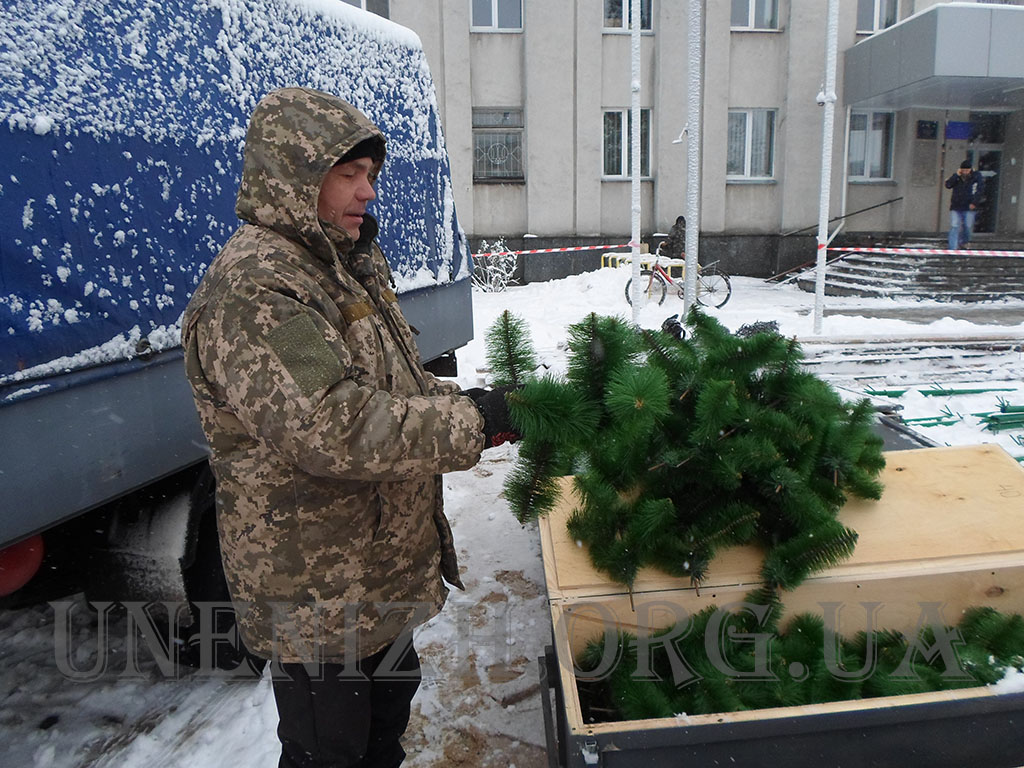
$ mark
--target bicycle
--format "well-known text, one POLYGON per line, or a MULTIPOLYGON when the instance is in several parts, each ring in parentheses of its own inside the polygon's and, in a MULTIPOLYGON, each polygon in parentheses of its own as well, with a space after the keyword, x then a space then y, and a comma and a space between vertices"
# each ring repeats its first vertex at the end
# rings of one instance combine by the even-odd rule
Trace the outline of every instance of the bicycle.
MULTIPOLYGON (((697 265, 696 300, 699 305, 715 308, 723 307, 731 296, 731 282, 729 276, 715 267, 716 262, 704 267, 697 265)), ((663 257, 661 244, 659 243, 651 269, 641 269, 641 280, 647 280, 644 290, 648 302, 655 300, 659 306, 664 302, 669 285, 674 287, 679 298, 684 298, 684 286, 682 281, 685 277, 685 266, 683 275, 678 282, 674 280, 661 264, 659 260, 663 257)), ((625 286, 626 301, 632 306, 631 278, 625 286)))

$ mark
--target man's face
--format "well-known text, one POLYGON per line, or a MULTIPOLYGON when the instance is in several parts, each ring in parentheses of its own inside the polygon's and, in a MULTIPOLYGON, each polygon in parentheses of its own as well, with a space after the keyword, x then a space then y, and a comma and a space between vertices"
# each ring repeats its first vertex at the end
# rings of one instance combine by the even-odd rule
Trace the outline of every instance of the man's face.
POLYGON ((972 172, 972 168, 958 168, 958 172, 960 176, 964 177, 968 176, 972 172))
POLYGON ((345 230, 355 241, 359 236, 359 228, 368 203, 377 197, 369 178, 374 164, 371 158, 360 158, 333 166, 327 174, 322 184, 317 203, 317 211, 320 218, 331 222, 345 230))

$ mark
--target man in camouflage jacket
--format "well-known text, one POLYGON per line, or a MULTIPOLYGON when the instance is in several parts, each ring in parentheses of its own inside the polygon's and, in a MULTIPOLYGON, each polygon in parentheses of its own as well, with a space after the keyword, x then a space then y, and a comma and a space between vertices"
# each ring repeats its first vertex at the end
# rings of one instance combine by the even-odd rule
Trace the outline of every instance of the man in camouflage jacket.
POLYGON ((281 765, 399 764, 402 756, 393 730, 404 731, 419 666, 409 640, 412 628, 440 611, 450 584, 462 588, 449 526, 442 511, 440 474, 474 466, 485 444, 485 422, 475 402, 423 370, 410 329, 391 290, 389 266, 374 241, 377 226, 365 211, 384 158, 384 136, 363 114, 338 98, 309 89, 289 88, 272 92, 256 106, 248 131, 236 213, 245 221, 211 265, 185 312, 183 327, 186 369, 211 451, 222 558, 243 641, 253 654, 280 662, 293 680, 274 680, 284 746, 281 765), (326 663, 328 685, 335 669, 359 659, 366 675, 401 639, 406 679, 387 688, 318 688, 303 676, 302 663, 326 663), (346 723, 338 744, 323 734, 346 723))

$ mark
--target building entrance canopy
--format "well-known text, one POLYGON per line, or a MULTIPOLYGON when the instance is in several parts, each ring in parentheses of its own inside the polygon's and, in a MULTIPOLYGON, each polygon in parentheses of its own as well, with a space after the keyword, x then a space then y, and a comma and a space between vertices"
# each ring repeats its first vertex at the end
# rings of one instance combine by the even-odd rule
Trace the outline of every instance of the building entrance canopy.
POLYGON ((845 52, 843 95, 845 103, 854 107, 899 110, 911 107, 928 108, 967 108, 977 110, 1015 110, 1024 108, 1024 7, 989 4, 952 3, 934 6, 857 44, 845 52))

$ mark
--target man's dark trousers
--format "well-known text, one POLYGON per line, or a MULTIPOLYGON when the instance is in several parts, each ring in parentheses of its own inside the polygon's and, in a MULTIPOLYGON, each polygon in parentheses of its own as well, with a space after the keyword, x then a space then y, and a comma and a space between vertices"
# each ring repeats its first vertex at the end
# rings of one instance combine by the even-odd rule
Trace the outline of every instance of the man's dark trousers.
POLYGON ((409 637, 396 642, 396 652, 405 649, 397 663, 381 666, 393 645, 359 661, 359 677, 350 669, 347 677, 343 675, 344 665, 330 664, 309 668, 301 664, 280 664, 281 668, 291 680, 277 674, 272 682, 279 715, 278 735, 283 747, 278 768, 396 768, 406 756, 399 740, 408 725, 411 702, 421 679, 419 659, 409 637))

